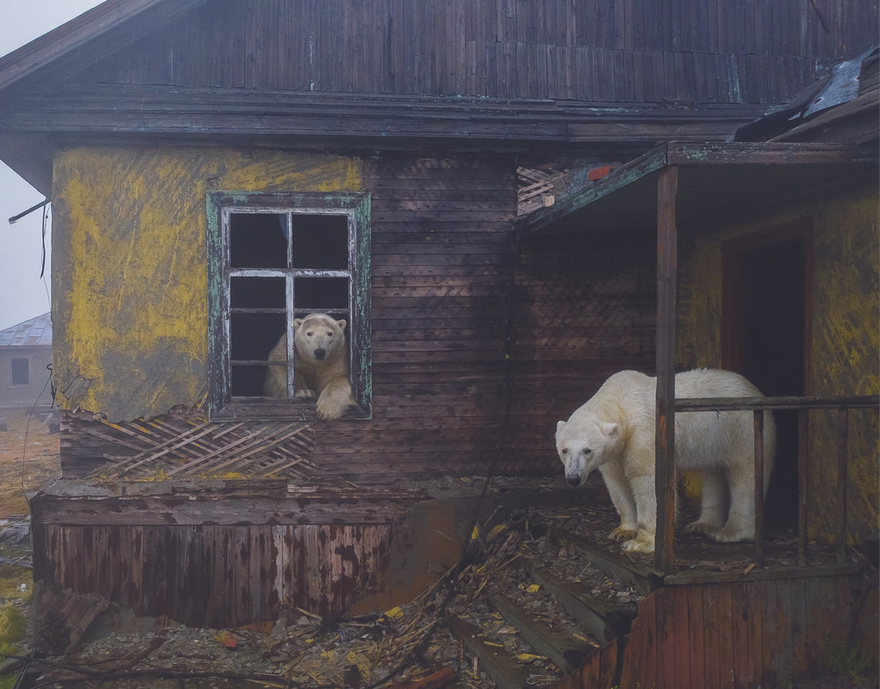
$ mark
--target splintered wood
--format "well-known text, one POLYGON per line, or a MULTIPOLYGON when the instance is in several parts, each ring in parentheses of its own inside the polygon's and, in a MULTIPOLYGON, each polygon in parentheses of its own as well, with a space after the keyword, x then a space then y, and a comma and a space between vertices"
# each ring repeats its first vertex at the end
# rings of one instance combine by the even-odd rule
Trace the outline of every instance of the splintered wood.
POLYGON ((534 571, 542 567, 552 548, 546 537, 534 538, 528 529, 528 519, 522 515, 493 526, 489 522, 475 529, 459 570, 453 569, 414 601, 381 614, 331 622, 314 620, 303 610, 298 610, 272 633, 277 639, 266 654, 284 668, 284 674, 291 682, 323 686, 369 686, 390 681, 395 689, 436 689, 452 681, 473 689, 492 687, 551 686, 578 667, 576 662, 603 643, 589 631, 575 626, 575 618, 542 586, 535 583, 534 571), (535 640, 549 637, 566 652, 557 652, 535 640), (497 603, 501 597, 506 601, 503 607, 497 603))
MULTIPOLYGON (((542 580, 540 572, 605 593, 616 593, 589 563, 565 553, 550 540, 548 522, 529 507, 502 518, 497 513, 474 529, 461 561, 419 597, 405 605, 353 618, 320 616, 287 598, 277 621, 222 630, 162 625, 161 643, 150 636, 110 636, 82 646, 69 660, 84 667, 111 658, 121 667, 137 671, 160 668, 182 674, 206 672, 232 672, 257 677, 266 686, 297 686, 309 689, 390 687, 394 689, 439 689, 453 682, 468 689, 520 689, 525 686, 550 688, 580 668, 581 662, 605 646, 606 640, 578 621, 581 616, 569 603, 562 603, 542 580)), ((53 679, 64 679, 66 671, 52 670, 53 679)))
POLYGON ((311 422, 302 421, 266 422, 247 421, 231 422, 209 422, 202 418, 166 416, 148 421, 113 423, 100 417, 94 417, 99 423, 81 423, 81 431, 129 451, 125 454, 103 454, 107 463, 94 471, 89 478, 102 479, 170 479, 196 477, 301 478, 308 475, 314 467, 309 458, 314 447, 314 432, 311 422))

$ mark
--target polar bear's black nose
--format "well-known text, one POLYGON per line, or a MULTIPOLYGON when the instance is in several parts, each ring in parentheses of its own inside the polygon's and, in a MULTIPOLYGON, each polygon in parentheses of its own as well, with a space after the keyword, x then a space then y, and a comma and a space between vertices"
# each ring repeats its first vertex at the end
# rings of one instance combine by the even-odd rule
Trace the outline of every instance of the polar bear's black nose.
POLYGON ((570 486, 574 487, 578 487, 579 486, 581 481, 579 477, 566 477, 567 482, 570 486))
POLYGON ((316 359, 321 360, 325 357, 327 351, 321 348, 319 348, 314 350, 314 355, 316 359))

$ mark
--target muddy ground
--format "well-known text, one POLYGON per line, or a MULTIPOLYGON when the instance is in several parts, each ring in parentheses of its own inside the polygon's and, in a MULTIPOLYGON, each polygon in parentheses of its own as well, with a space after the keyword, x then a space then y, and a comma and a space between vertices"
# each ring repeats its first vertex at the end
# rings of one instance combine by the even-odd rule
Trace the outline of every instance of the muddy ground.
POLYGON ((60 474, 60 437, 59 433, 49 434, 45 425, 36 418, 29 419, 22 414, 6 413, 8 431, 0 433, 0 520, 28 515, 27 494, 37 490, 46 482, 60 474))

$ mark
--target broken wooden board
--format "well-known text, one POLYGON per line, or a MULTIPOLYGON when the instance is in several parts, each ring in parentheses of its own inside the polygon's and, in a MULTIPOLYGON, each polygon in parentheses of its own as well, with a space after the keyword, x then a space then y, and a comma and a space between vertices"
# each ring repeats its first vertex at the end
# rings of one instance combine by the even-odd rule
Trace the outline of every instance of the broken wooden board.
POLYGON ((493 680, 499 689, 527 689, 530 685, 528 668, 518 665, 505 649, 489 642, 479 631, 476 627, 458 617, 452 617, 449 623, 453 632, 478 659, 481 666, 493 680))
POLYGON ((489 604, 502 615, 508 623, 517 628, 536 653, 547 656, 553 663, 569 674, 579 667, 584 657, 595 648, 593 645, 579 640, 563 630, 549 629, 535 617, 517 605, 508 597, 501 595, 489 596, 489 604))
POLYGON ((632 603, 620 603, 608 598, 594 596, 588 587, 582 584, 560 581, 542 572, 532 571, 534 578, 549 591, 553 593, 561 605, 592 633, 605 642, 609 642, 628 633, 632 621, 636 615, 636 606, 632 603))
POLYGON ((601 570, 610 576, 616 576, 642 594, 647 595, 663 582, 660 573, 650 568, 628 560, 624 555, 601 549, 580 536, 563 529, 555 529, 551 536, 552 542, 557 545, 577 552, 591 562, 593 566, 601 570))

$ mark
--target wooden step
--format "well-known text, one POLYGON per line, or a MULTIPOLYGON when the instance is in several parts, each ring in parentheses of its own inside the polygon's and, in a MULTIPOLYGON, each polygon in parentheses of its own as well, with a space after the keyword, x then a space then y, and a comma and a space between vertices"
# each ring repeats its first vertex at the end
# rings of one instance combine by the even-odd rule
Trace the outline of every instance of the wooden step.
POLYGON ((636 616, 637 607, 635 603, 626 603, 593 595, 590 587, 584 584, 558 580, 544 572, 531 571, 535 580, 556 596, 560 604, 582 625, 604 643, 620 638, 629 632, 632 621, 636 616))
POLYGON ((623 553, 619 553, 609 550, 587 540, 581 536, 561 528, 556 528, 551 532, 550 541, 556 545, 577 553, 608 576, 615 576, 643 595, 647 595, 663 584, 663 574, 654 569, 629 560, 623 553))
POLYGON ((449 620, 450 627, 454 635, 462 641, 478 659, 481 667, 492 679, 499 689, 530 689, 529 679, 531 674, 528 668, 518 664, 506 650, 490 642, 476 627, 459 617, 455 616, 449 620))
POLYGON ((563 629, 557 630, 550 629, 540 622, 538 618, 520 607, 511 599, 503 595, 492 595, 488 600, 490 605, 505 618, 508 623, 519 630, 523 639, 534 649, 535 653, 546 656, 567 675, 577 669, 587 654, 597 647, 582 641, 563 629))

